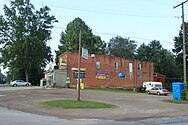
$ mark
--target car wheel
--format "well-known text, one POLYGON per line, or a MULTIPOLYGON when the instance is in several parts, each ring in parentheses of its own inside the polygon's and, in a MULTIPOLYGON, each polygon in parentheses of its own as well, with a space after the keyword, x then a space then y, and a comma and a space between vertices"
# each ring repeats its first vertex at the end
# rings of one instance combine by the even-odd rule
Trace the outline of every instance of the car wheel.
POLYGON ((148 93, 149 94, 150 94, 149 90, 148 93))
POLYGON ((15 87, 18 85, 16 84, 12 85, 15 87))
POLYGON ((29 84, 24 85, 27 86, 29 86, 29 84))
POLYGON ((160 96, 160 94, 161 93, 157 92, 157 95, 160 96))

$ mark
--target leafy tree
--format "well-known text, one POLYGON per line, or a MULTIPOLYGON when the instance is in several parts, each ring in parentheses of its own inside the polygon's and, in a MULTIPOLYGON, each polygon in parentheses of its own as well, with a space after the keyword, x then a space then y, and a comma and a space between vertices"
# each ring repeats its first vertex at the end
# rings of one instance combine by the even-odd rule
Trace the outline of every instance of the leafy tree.
MULTIPOLYGON (((25 78, 26 81, 30 81, 30 77, 34 78, 39 75, 40 75, 44 68, 52 59, 51 48, 47 45, 47 41, 51 39, 51 30, 53 27, 53 23, 57 21, 54 16, 49 15, 50 8, 46 6, 39 10, 35 10, 34 6, 30 2, 30 0, 16 0, 11 2, 10 7, 4 5, 4 16, 0 15, 0 40, 1 48, 0 52, 1 54, 0 63, 5 67, 9 67, 10 73, 16 78, 25 78)), ((35 81, 39 81, 39 79, 32 79, 35 81)))
MULTIPOLYGON (((181 26, 181 30, 179 32, 179 36, 174 37, 175 44, 174 45, 174 49, 171 50, 175 53, 175 58, 178 66, 181 71, 182 71, 181 74, 183 77, 183 30, 181 26)), ((186 34, 185 36, 186 48, 188 47, 188 23, 185 23, 185 34, 186 34)), ((186 49, 186 55, 188 53, 188 49, 186 49)))
POLYGON ((88 49, 89 53, 100 54, 104 54, 105 52, 106 43, 104 41, 103 42, 99 36, 93 35, 92 30, 87 26, 83 20, 78 17, 79 18, 76 18, 71 22, 67 25, 67 27, 64 34, 64 32, 61 33, 60 45, 58 47, 59 50, 56 51, 56 64, 57 62, 58 56, 63 53, 67 51, 71 51, 75 52, 78 51, 79 45, 79 37, 80 29, 82 34, 81 37, 81 46, 87 49, 88 49))
POLYGON ((149 45, 145 45, 144 42, 137 50, 137 59, 145 61, 149 61, 156 62, 161 61, 157 58, 161 55, 160 54, 159 52, 163 49, 162 46, 159 41, 154 40, 152 41, 151 41, 149 45))
POLYGON ((108 55, 112 55, 120 57, 125 57, 131 59, 129 58, 134 58, 135 56, 136 49, 137 45, 136 45, 135 41, 127 39, 128 38, 124 38, 117 36, 117 37, 110 39, 110 40, 107 46, 107 53, 108 55))
POLYGON ((143 43, 137 50, 137 56, 136 58, 143 61, 150 61, 154 63, 154 72, 156 72, 162 74, 166 76, 166 82, 172 82, 172 80, 178 80, 174 78, 181 78, 180 72, 181 72, 177 66, 173 55, 171 52, 163 48, 159 41, 153 40, 155 41, 151 41, 150 44, 146 45, 143 43))
POLYGON ((0 84, 5 84, 6 80, 6 76, 1 73, 1 68, 0 71, 0 84))

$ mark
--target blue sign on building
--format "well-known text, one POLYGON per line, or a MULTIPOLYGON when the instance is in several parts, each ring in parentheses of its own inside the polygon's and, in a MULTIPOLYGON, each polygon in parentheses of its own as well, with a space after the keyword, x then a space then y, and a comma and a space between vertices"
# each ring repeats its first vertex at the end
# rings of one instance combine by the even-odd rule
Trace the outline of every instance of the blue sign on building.
POLYGON ((121 72, 118 72, 118 78, 125 78, 125 73, 121 72))

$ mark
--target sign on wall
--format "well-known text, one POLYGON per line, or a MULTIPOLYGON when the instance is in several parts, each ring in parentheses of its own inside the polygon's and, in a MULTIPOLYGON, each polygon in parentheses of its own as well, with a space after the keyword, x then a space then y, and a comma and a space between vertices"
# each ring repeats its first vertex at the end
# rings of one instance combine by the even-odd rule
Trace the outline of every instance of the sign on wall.
POLYGON ((87 59, 88 59, 88 50, 84 48, 82 48, 82 58, 87 59))
POLYGON ((105 73, 101 73, 97 72, 96 75, 96 79, 106 80, 105 79, 107 78, 107 74, 105 73))
POLYGON ((121 72, 118 72, 118 78, 125 78, 125 73, 121 72))
POLYGON ((60 69, 66 69, 67 67, 67 58, 60 58, 60 62, 59 60, 60 65, 60 69))
MULTIPOLYGON (((78 72, 73 72, 73 78, 78 78, 78 72)), ((80 72, 80 78, 85 78, 85 72, 80 72)))

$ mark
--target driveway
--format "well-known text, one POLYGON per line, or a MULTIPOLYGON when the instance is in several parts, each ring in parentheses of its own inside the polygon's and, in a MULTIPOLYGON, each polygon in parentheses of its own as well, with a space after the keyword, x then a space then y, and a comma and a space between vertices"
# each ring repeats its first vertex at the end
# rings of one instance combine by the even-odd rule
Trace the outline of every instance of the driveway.
POLYGON ((162 96, 142 94, 131 94, 111 92, 100 91, 82 90, 81 93, 81 100, 89 100, 114 104, 120 107, 112 109, 69 109, 55 108, 43 107, 38 103, 49 100, 68 99, 77 99, 77 90, 71 89, 54 89, 36 88, 20 89, 23 87, 15 87, 15 90, 9 89, 1 91, 2 89, 0 87, 0 107, 4 107, 10 109, 46 116, 51 116, 58 117, 62 119, 100 119, 107 120, 126 121, 130 121, 141 120, 151 118, 173 117, 180 116, 188 116, 188 106, 184 104, 178 105, 179 104, 166 103, 161 100, 171 99, 171 95, 167 96, 162 96))

